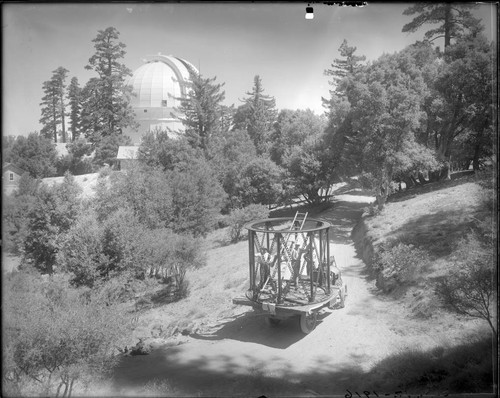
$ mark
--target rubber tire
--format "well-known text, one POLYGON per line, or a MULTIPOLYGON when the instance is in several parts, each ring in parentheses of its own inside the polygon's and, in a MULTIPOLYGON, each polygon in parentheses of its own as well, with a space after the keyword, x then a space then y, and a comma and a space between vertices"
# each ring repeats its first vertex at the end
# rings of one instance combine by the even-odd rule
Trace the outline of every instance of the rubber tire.
POLYGON ((300 314, 300 327, 301 331, 305 334, 308 334, 314 330, 316 326, 317 318, 317 314, 318 313, 314 312, 310 315, 305 314, 307 313, 300 314))
POLYGON ((269 326, 273 327, 277 327, 281 322, 281 319, 276 318, 272 317, 268 316, 270 317, 266 317, 266 322, 269 326))

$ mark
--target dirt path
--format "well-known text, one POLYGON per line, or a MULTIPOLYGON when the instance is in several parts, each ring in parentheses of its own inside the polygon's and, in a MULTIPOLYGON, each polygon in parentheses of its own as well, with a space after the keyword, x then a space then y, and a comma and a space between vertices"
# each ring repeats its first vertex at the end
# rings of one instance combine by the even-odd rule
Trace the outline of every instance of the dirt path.
MULTIPOLYGON (((124 357, 113 376, 114 394, 134 396, 146 393, 218 396, 240 394, 249 396, 289 394, 293 395, 344 394, 348 391, 362 391, 381 386, 377 384, 367 385, 377 371, 372 367, 388 356, 414 349, 431 349, 449 339, 444 321, 438 327, 410 318, 402 306, 376 293, 373 282, 366 275, 364 264, 356 255, 350 233, 367 203, 362 203, 342 200, 322 216, 333 224, 332 248, 349 289, 345 308, 326 312, 321 315, 316 329, 308 335, 303 335, 299 330, 296 319, 287 320, 275 328, 269 327, 264 319, 245 307, 234 316, 222 319, 206 333, 172 338, 167 344, 157 348, 148 356, 124 357), (144 390, 144 385, 149 384, 150 389, 144 390)), ((391 394, 398 389, 395 385, 393 391, 383 391, 391 394)))

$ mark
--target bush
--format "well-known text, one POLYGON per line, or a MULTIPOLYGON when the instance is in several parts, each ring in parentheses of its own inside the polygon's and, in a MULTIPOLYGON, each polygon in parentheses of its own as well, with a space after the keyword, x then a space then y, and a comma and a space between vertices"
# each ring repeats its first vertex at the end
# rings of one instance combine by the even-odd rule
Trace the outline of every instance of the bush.
POLYGON ((236 209, 232 211, 228 217, 229 231, 229 237, 232 243, 238 242, 241 238, 242 229, 245 224, 253 220, 268 218, 269 214, 269 209, 263 205, 253 204, 241 209, 236 209))
MULTIPOLYGON (((185 271, 192 267, 196 268, 205 264, 205 257, 201 240, 189 236, 179 235, 166 228, 149 229, 139 222, 131 210, 125 208, 111 214, 103 224, 99 224, 95 214, 91 212, 81 217, 66 235, 57 257, 58 265, 72 274, 71 282, 77 286, 84 285, 90 287, 107 280, 119 278, 125 282, 135 278, 142 278, 147 275, 159 277, 162 283, 173 277, 179 290, 187 282, 184 278, 185 271)), ((121 301, 131 297, 118 292, 111 295, 121 301)), ((184 295, 188 290, 184 289, 184 295)))
POLYGON ((259 157, 250 161, 241 169, 237 175, 237 180, 235 184, 235 195, 243 206, 247 206, 251 204, 265 204, 263 205, 275 204, 278 200, 282 192, 282 169, 269 159, 264 157, 259 157))
POLYGON ((12 195, 4 197, 2 209, 3 213, 3 223, 2 242, 3 249, 16 255, 22 255, 24 251, 24 242, 28 233, 28 216, 35 206, 37 193, 39 184, 39 180, 33 179, 28 173, 24 173, 20 179, 18 190, 12 195))
POLYGON ((42 279, 38 276, 23 272, 12 274, 5 284, 6 293, 4 303, 4 370, 10 375, 11 390, 25 394, 24 388, 27 380, 38 387, 37 395, 59 395, 64 387, 63 396, 69 396, 76 382, 94 381, 112 368, 117 359, 114 350, 125 330, 124 317, 120 309, 112 305, 106 305, 95 295, 84 294, 79 290, 70 288, 66 280, 58 275, 42 279))
POLYGON ((24 251, 23 264, 30 263, 32 264, 43 273, 52 273, 63 235, 68 231, 78 217, 80 208, 81 201, 78 197, 81 192, 81 188, 76 184, 73 177, 69 174, 66 174, 63 184, 50 187, 42 185, 39 190, 34 204, 28 216, 26 237, 24 241, 24 251))
POLYGON ((416 281, 421 271, 427 267, 430 261, 427 252, 412 245, 408 245, 399 243, 389 248, 382 248, 378 254, 375 263, 375 267, 378 271, 377 283, 377 287, 381 289, 385 292, 390 292, 404 284, 410 284, 416 281))
POLYGON ((220 217, 220 213, 225 201, 226 195, 221 185, 211 169, 209 164, 203 159, 198 159, 191 162, 185 170, 175 170, 168 173, 172 192, 173 215, 171 225, 172 230, 177 233, 189 233, 196 237, 200 236, 205 237, 217 224, 220 217))
POLYGON ((486 320, 495 335, 497 334, 495 317, 496 309, 496 289, 494 277, 494 268, 497 264, 494 260, 492 245, 481 241, 476 234, 471 234, 459 242, 457 247, 454 264, 454 268, 451 274, 437 284, 436 291, 438 295, 447 306, 459 314, 486 320))
MULTIPOLYGON (((96 190, 95 205, 99 220, 103 221, 111 214, 120 209, 127 208, 131 210, 141 223, 151 228, 168 227, 172 221, 172 215, 173 211, 172 202, 172 188, 167 176, 162 170, 143 167, 134 167, 124 172, 111 174, 109 180, 100 179, 96 190)), ((102 174, 106 174, 104 168, 102 174)))
POLYGON ((103 230, 99 225, 97 221, 96 216, 93 212, 85 212, 76 222, 64 237, 57 255, 57 264, 60 269, 73 275, 72 283, 77 286, 83 285, 92 287, 100 275, 100 270, 106 268, 106 264, 108 260, 104 253, 103 242, 103 230))

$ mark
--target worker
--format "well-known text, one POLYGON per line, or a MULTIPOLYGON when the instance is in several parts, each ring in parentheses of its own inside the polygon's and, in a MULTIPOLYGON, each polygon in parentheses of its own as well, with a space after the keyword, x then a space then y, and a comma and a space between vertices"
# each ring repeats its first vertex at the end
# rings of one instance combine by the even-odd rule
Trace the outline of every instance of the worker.
POLYGON ((267 280, 270 275, 270 265, 272 257, 268 250, 266 248, 262 248, 264 249, 261 249, 261 255, 260 276, 260 280, 259 289, 262 289, 267 280))
POLYGON ((298 287, 300 269, 301 255, 302 254, 300 250, 299 245, 300 244, 296 243, 293 248, 292 251, 292 263, 293 275, 292 277, 296 287, 298 287))

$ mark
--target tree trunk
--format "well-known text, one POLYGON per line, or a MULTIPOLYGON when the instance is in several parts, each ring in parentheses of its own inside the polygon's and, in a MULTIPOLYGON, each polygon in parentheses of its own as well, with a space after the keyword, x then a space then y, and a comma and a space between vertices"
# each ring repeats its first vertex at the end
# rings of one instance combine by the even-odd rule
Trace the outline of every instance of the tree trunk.
POLYGON ((427 182, 422 172, 418 172, 418 179, 419 183, 423 185, 427 183, 427 182))
POLYGON ((451 42, 451 32, 452 22, 452 11, 451 7, 452 7, 451 3, 447 3, 445 7, 445 19, 444 23, 445 33, 444 44, 445 50, 450 46, 451 42))
POLYGON ((416 186, 420 185, 419 181, 412 175, 410 175, 410 178, 414 186, 416 186))
POLYGON ((60 100, 61 104, 60 102, 61 109, 60 110, 61 114, 62 132, 62 142, 65 143, 66 143, 66 135, 65 122, 65 118, 64 99, 63 93, 61 90, 60 100))
POLYGON ((439 175, 439 180, 450 180, 451 178, 450 166, 448 162, 446 162, 444 166, 441 169, 439 175))
POLYGON ((74 378, 72 378, 70 383, 68 397, 69 398, 71 397, 72 390, 74 382, 74 378))
POLYGON ((61 382, 58 387, 56 393, 56 397, 59 397, 60 390, 63 384, 63 382, 61 382))
POLYGON ((68 388, 68 384, 67 380, 64 381, 65 387, 65 388, 62 396, 65 397, 67 396, 68 388))
POLYGON ((388 168, 390 169, 390 166, 385 166, 382 172, 381 182, 379 185, 378 191, 376 195, 376 200, 379 211, 384 208, 389 192, 390 183, 392 179, 392 172, 388 168))
POLYGON ((53 124, 54 142, 57 143, 57 104, 55 94, 54 92, 54 96, 52 99, 52 108, 53 124))
POLYGON ((480 151, 480 145, 476 145, 474 149, 474 153, 472 162, 474 171, 478 171, 480 167, 479 161, 480 151))

